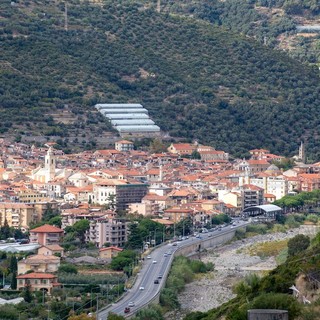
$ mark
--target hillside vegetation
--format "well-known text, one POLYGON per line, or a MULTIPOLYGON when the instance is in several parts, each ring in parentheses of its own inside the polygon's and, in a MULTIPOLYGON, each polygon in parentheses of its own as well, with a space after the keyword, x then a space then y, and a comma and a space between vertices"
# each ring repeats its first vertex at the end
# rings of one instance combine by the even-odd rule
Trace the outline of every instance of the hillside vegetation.
POLYGON ((68 136, 71 132, 77 139, 85 128, 90 126, 97 136, 111 127, 97 114, 89 112, 95 103, 138 102, 148 108, 153 119, 172 136, 195 139, 239 155, 254 147, 268 147, 274 152, 291 154, 295 152, 301 139, 308 140, 308 150, 317 158, 320 111, 320 83, 318 70, 296 62, 283 53, 275 51, 251 39, 202 21, 165 14, 157 14, 154 9, 131 1, 104 1, 102 5, 74 0, 68 1, 68 31, 64 30, 64 2, 54 1, 29 1, 19 0, 9 6, 6 2, 0 4, 2 20, 0 30, 2 47, 0 59, 0 113, 0 133, 17 132, 22 135, 36 129, 39 134, 68 136), (57 124, 58 120, 51 114, 70 112, 75 119, 68 124, 57 124))
POLYGON ((305 320, 312 319, 319 319, 320 315, 319 304, 320 300, 319 295, 319 277, 320 255, 319 234, 312 240, 311 247, 309 237, 300 234, 289 240, 288 245, 288 250, 289 254, 286 262, 280 265, 265 276, 261 278, 254 274, 249 275, 242 281, 235 286, 234 290, 237 296, 233 299, 219 307, 205 312, 192 312, 185 317, 185 320, 215 320, 219 319, 234 320, 243 320, 247 319, 247 310, 252 309, 277 309, 288 310, 289 315, 289 319, 305 320), (290 288, 294 284, 300 292, 299 297, 294 297, 293 292, 290 288), (303 296, 311 303, 303 304, 303 296))

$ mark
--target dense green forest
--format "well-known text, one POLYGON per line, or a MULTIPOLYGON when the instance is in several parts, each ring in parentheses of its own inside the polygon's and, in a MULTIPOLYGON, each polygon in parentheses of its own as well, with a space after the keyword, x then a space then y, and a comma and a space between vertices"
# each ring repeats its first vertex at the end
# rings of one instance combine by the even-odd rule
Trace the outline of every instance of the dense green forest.
POLYGON ((0 132, 23 131, 37 128, 42 134, 67 136, 70 125, 57 124, 50 116, 51 111, 70 109, 77 119, 73 125, 80 132, 85 127, 97 127, 96 123, 103 123, 103 131, 111 127, 97 115, 93 116, 89 113, 95 103, 138 102, 143 104, 160 127, 172 136, 198 140, 238 155, 254 147, 267 147, 272 151, 290 155, 296 152, 301 139, 307 142, 308 151, 313 154, 314 159, 318 159, 320 110, 320 88, 319 73, 317 69, 298 63, 283 53, 262 45, 253 39, 207 22, 165 13, 159 14, 153 8, 134 1, 105 1, 100 5, 74 0, 68 1, 68 31, 64 27, 64 2, 19 0, 10 4, 1 2, 0 40, 2 44, 0 60, 0 132), (83 121, 84 113, 90 118, 83 121))
POLYGON ((162 10, 165 12, 170 12, 181 15, 191 16, 195 18, 202 19, 209 22, 246 35, 267 46, 284 50, 291 56, 303 62, 320 65, 320 33, 315 33, 311 35, 299 35, 296 29, 296 24, 317 24, 317 20, 320 15, 320 5, 318 0, 227 0, 223 1, 215 0, 184 0, 179 2, 172 0, 162 0, 162 10))

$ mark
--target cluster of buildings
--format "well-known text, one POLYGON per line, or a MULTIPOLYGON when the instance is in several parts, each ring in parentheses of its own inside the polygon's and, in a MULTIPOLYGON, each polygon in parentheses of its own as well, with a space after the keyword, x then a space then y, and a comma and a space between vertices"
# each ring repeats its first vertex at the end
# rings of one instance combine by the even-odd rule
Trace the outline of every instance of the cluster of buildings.
POLYGON ((87 151, 76 154, 64 154, 61 150, 54 150, 54 144, 49 143, 44 147, 29 146, 21 143, 12 144, 0 139, 0 226, 7 224, 12 227, 30 231, 30 244, 39 246, 37 253, 18 262, 17 286, 19 290, 29 285, 32 291, 44 290, 50 293, 53 288, 61 286, 57 279, 56 273, 60 265, 60 260, 64 253, 61 243, 66 228, 84 219, 89 220, 90 225, 85 234, 84 241, 98 246, 100 259, 110 259, 121 251, 128 238, 129 223, 125 216, 132 214, 151 216, 156 221, 169 227, 186 218, 191 218, 195 227, 202 227, 208 223, 214 215, 224 213, 234 216, 240 215, 245 209, 266 204, 270 204, 288 194, 303 191, 311 191, 320 188, 320 163, 308 164, 303 163, 304 156, 301 150, 295 166, 287 171, 280 170, 273 162, 283 160, 282 156, 271 154, 268 150, 260 149, 250 150, 251 159, 230 159, 228 153, 195 143, 172 143, 165 152, 153 154, 135 149, 132 141, 124 140, 116 142, 114 149, 87 151), (61 229, 55 226, 46 225, 30 230, 32 224, 41 221, 42 217, 49 209, 60 213, 62 221, 61 229))
POLYGON ((230 159, 228 153, 195 143, 173 143, 168 147, 167 152, 151 154, 140 150, 134 150, 134 144, 127 140, 118 141, 113 149, 86 151, 76 154, 66 154, 53 148, 54 144, 49 143, 44 147, 29 146, 21 143, 10 144, 0 139, 0 226, 6 222, 11 226, 28 230, 30 224, 41 220, 43 213, 47 210, 59 210, 62 217, 62 229, 82 219, 90 220, 90 229, 86 235, 86 242, 93 242, 99 249, 106 243, 115 247, 122 247, 127 240, 128 224, 124 218, 126 214, 136 214, 155 217, 160 222, 169 225, 190 217, 196 226, 206 225, 212 216, 222 213, 237 216, 248 207, 271 203, 288 194, 301 191, 311 191, 320 187, 320 163, 307 165, 300 161, 292 169, 284 171, 272 163, 283 160, 282 156, 271 154, 268 150, 262 149, 250 150, 251 159, 230 159))

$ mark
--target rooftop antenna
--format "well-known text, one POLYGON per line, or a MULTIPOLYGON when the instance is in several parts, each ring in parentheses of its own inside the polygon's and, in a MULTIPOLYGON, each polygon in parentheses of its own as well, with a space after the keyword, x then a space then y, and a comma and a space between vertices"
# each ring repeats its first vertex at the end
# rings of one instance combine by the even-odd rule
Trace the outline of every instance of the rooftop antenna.
POLYGON ((161 0, 157 0, 157 9, 156 9, 159 14, 161 11, 161 0))
POLYGON ((67 5, 67 1, 65 1, 65 11, 64 13, 65 21, 64 25, 65 31, 68 31, 68 16, 67 5))

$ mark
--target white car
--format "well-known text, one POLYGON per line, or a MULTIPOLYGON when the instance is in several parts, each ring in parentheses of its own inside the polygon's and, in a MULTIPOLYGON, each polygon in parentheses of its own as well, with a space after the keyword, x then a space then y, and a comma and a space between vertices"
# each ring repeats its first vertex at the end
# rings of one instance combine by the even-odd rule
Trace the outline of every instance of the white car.
POLYGON ((151 259, 151 256, 149 255, 148 254, 147 259, 151 259))
POLYGON ((153 260, 152 263, 155 264, 158 262, 155 260, 153 260))
POLYGON ((140 285, 139 290, 144 290, 144 288, 145 287, 141 286, 140 285))
POLYGON ((135 305, 136 304, 132 301, 128 303, 129 308, 130 307, 134 307, 135 305))

